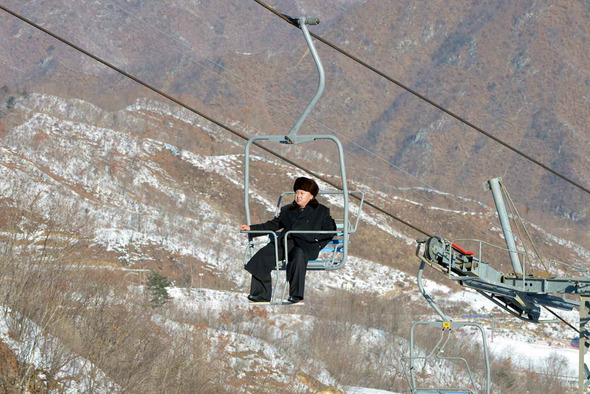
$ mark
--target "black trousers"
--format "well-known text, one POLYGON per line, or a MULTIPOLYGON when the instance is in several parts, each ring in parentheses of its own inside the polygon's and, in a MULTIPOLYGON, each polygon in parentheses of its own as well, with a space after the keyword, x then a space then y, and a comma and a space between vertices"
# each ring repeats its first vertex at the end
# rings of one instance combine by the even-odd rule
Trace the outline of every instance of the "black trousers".
MULTIPOLYGON (((249 261, 244 268, 252 275, 250 294, 270 300, 272 293, 272 284, 271 271, 276 268, 275 259, 275 251, 273 243, 269 243, 258 251, 249 261)), ((289 285, 289 296, 301 299, 304 298, 305 278, 308 259, 302 248, 289 244, 288 261, 286 272, 289 285)), ((284 249, 281 241, 279 248, 279 258, 284 255, 284 249)))

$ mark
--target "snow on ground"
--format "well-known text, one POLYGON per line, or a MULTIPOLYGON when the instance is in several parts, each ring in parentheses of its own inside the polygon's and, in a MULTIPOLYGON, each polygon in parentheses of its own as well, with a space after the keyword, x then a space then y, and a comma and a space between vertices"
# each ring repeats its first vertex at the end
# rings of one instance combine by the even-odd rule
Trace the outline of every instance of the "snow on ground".
POLYGON ((347 387, 346 390, 346 394, 395 394, 396 392, 389 391, 376 389, 369 388, 351 387, 347 387))
MULTIPOLYGON (((283 306, 252 306, 246 298, 246 294, 203 289, 195 289, 189 290, 171 287, 168 290, 176 305, 188 314, 207 309, 212 312, 211 317, 218 316, 223 310, 246 309, 260 309, 269 311, 267 332, 272 340, 282 344, 283 348, 294 348, 300 345, 306 336, 313 328, 316 318, 312 316, 298 314, 303 308, 291 306, 293 313, 286 313, 283 306)), ((224 353, 221 358, 229 358, 221 362, 226 364, 225 369, 234 373, 237 378, 245 378, 247 374, 264 374, 270 379, 287 384, 297 373, 289 359, 289 355, 274 345, 251 336, 238 333, 232 330, 246 332, 257 329, 253 322, 244 321, 232 324, 233 330, 224 325, 217 329, 209 328, 209 336, 214 344, 223 343, 224 353)), ((384 338, 384 333, 380 330, 354 326, 354 333, 356 340, 365 343, 364 347, 378 346, 384 338)), ((307 360, 302 371, 311 374, 325 384, 334 386, 338 384, 325 369, 324 365, 314 360, 307 360)), ((392 392, 367 388, 351 387, 346 393, 370 394, 387 393, 392 392)), ((296 386, 303 389, 307 388, 296 381, 296 386)), ((175 324, 166 324, 171 328, 175 324)))
POLYGON ((147 112, 152 112, 162 116, 168 116, 192 126, 197 127, 205 131, 215 140, 221 143, 228 143, 233 145, 242 146, 229 136, 226 131, 188 110, 177 106, 172 106, 163 102, 147 99, 137 99, 135 104, 128 106, 122 112, 129 114, 147 112))
MULTIPOLYGON (((12 351, 18 360, 24 363, 34 365, 36 369, 44 371, 52 370, 51 362, 54 358, 54 353, 63 353, 65 348, 59 339, 49 334, 44 334, 39 326, 30 320, 12 311, 8 308, 0 307, 0 341, 4 342, 12 351), (19 327, 24 327, 20 338, 15 338, 8 333, 15 333, 9 329, 16 320, 19 327)), ((55 377, 58 382, 62 378, 69 383, 63 392, 72 394, 89 391, 87 387, 91 387, 98 392, 117 392, 121 389, 114 383, 110 381, 106 375, 89 361, 75 354, 67 349, 65 354, 72 353, 68 357, 68 361, 61 365, 55 377)))
MULTIPOLYGON (((241 334, 229 331, 209 330, 210 334, 209 337, 214 347, 219 347, 223 349, 223 353, 222 357, 229 356, 227 362, 227 366, 223 369, 233 374, 239 379, 247 379, 249 375, 264 375, 265 379, 269 379, 278 382, 295 385, 295 388, 300 390, 306 388, 301 383, 295 382, 292 378, 297 373, 290 359, 290 354, 287 352, 282 352, 274 346, 264 341, 249 335, 241 334)), ((330 383, 335 384, 332 378, 330 383)))
MULTIPOLYGON (((555 345, 549 345, 545 340, 538 340, 531 343, 527 341, 534 339, 529 337, 523 337, 519 339, 513 339, 500 336, 495 336, 493 342, 488 339, 488 346, 491 353, 500 357, 509 357, 515 364, 523 369, 529 369, 541 373, 557 372, 560 376, 565 376, 578 377, 578 360, 579 354, 578 349, 571 347, 558 347, 555 345), (549 358, 554 355, 562 357, 566 360, 565 368, 559 371, 549 368, 549 358)), ((586 355, 585 360, 587 365, 590 361, 590 356, 586 355)))
MULTIPOLYGON (((455 319, 467 319, 481 324, 485 327, 487 345, 491 354, 500 358, 510 358, 514 364, 524 369, 530 369, 539 373, 546 373, 548 363, 551 357, 556 355, 566 360, 566 368, 558 374, 562 376, 577 376, 578 360, 578 349, 571 347, 569 341, 573 335, 569 332, 569 328, 553 324, 560 329, 549 330, 556 337, 552 340, 541 338, 541 333, 547 330, 543 328, 546 324, 521 323, 515 318, 511 318, 495 321, 496 328, 492 334, 490 327, 490 314, 502 312, 493 303, 470 289, 455 292, 435 282, 427 281, 429 292, 437 290, 449 296, 443 301, 445 305, 467 302, 470 306, 463 316, 450 316, 455 319)), ((244 293, 237 293, 204 289, 194 289, 190 292, 175 287, 168 290, 177 304, 188 312, 205 308, 218 314, 225 309, 234 308, 248 308, 249 304, 244 293)), ((309 316, 297 315, 298 310, 293 308, 293 314, 279 314, 272 316, 273 326, 277 328, 277 338, 286 335, 289 342, 297 341, 287 331, 280 331, 279 327, 293 327, 295 322, 297 327, 310 326, 314 323, 309 316)), ((385 266, 390 272, 381 272, 378 276, 389 277, 390 284, 378 282, 379 292, 390 290, 393 282, 400 280, 415 282, 415 278, 385 266)), ((323 282, 327 287, 340 286, 347 281, 339 274, 347 270, 340 270, 338 274, 330 273, 323 282), (335 278, 331 282, 328 278, 335 278)), ((347 393, 369 394, 386 393, 390 392, 349 386, 347 393)), ((366 284, 359 278, 355 278, 350 287, 356 291, 364 291, 366 284)), ((376 335, 371 341, 379 340, 380 330, 368 330, 361 335, 376 335)), ((478 330, 469 333, 471 340, 482 341, 478 330)), ((563 317, 569 320, 574 320, 576 312, 563 312, 563 317)), ((279 307, 267 306, 270 311, 279 307)), ((590 363, 590 356, 586 356, 586 363, 590 363)), ((417 292, 410 291, 410 295, 417 292)))
POLYGON ((470 309, 478 313, 489 313, 495 310, 499 310, 496 304, 479 294, 475 291, 471 289, 464 288, 460 291, 457 291, 450 294, 444 299, 444 304, 468 303, 470 309))
MULTIPOLYGON (((307 278, 306 285, 322 289, 326 287, 331 288, 343 289, 359 293, 376 293, 380 295, 384 295, 390 293, 401 283, 407 287, 416 289, 416 295, 418 290, 416 278, 397 269, 375 262, 348 255, 345 267, 339 270, 326 272, 322 271, 311 271, 307 273, 307 278)), ((446 293, 451 290, 447 287, 431 280, 423 279, 424 286, 428 291, 446 293)))
MULTIPOLYGON (((492 302, 471 289, 465 289, 450 294, 440 303, 444 305, 450 305, 458 303, 468 303, 468 309, 463 316, 449 316, 454 319, 466 319, 474 320, 485 326, 487 335, 487 343, 490 353, 500 358, 509 357, 517 365, 524 369, 530 369, 540 373, 547 373, 547 362, 551 356, 556 355, 566 360, 566 368, 558 374, 565 376, 577 376, 579 351, 569 344, 570 340, 577 335, 572 329, 561 323, 529 323, 523 322, 514 317, 504 318, 494 320, 495 329, 493 335, 491 329, 492 315, 500 315, 503 311, 492 302)), ((555 311, 563 318, 575 326, 578 320, 578 312, 574 310, 570 311, 562 311, 555 311)), ((553 320, 554 316, 548 313, 545 309, 541 309, 541 320, 553 320)), ((586 364, 590 363, 590 359, 587 355, 586 364)))
POLYGON ((175 304, 180 308, 188 312, 193 311, 201 311, 205 310, 209 313, 217 316, 225 310, 237 307, 242 308, 246 308, 250 305, 245 293, 238 293, 208 289, 204 288, 189 290, 171 286, 168 290, 170 296, 175 299, 175 304))
POLYGON ((416 240, 407 236, 396 230, 388 224, 388 220, 385 215, 379 214, 374 214, 370 216, 366 215, 361 215, 361 220, 371 226, 375 226, 379 228, 389 234, 395 237, 400 238, 408 245, 413 246, 416 244, 416 240))
POLYGON ((575 243, 555 236, 536 225, 532 223, 529 224, 539 232, 545 236, 545 238, 553 242, 566 247, 571 250, 579 256, 582 261, 588 261, 590 258, 590 251, 575 243))
POLYGON ((228 180, 239 188, 242 188, 243 182, 243 175, 237 172, 236 169, 243 161, 242 155, 230 155, 210 156, 200 155, 186 150, 182 150, 177 154, 181 159, 190 163, 195 167, 212 173, 216 173, 228 180))
MULTIPOLYGON (((249 332, 259 327, 250 321, 223 324, 217 328, 208 328, 208 335, 214 348, 222 349, 220 354, 214 355, 215 361, 224 365, 222 369, 230 372, 234 378, 247 380, 248 375, 264 375, 266 379, 293 386, 293 390, 305 390, 306 386, 294 379, 298 372, 291 359, 292 355, 273 344, 241 332, 249 332)), ((244 293, 236 293, 205 289, 195 289, 189 290, 171 287, 168 290, 176 305, 188 315, 195 313, 207 314, 209 318, 218 319, 222 312, 239 309, 244 310, 262 309, 279 311, 282 306, 251 306, 244 293)), ((269 315, 267 330, 272 340, 282 344, 283 349, 296 347, 301 341, 300 336, 311 329, 313 317, 295 314, 282 313, 269 315)), ((303 366, 303 372, 311 374, 325 384, 335 386, 337 383, 325 369, 324 365, 314 360, 307 360, 303 366)), ((168 321, 165 326, 173 328, 179 326, 168 321)), ((246 391, 256 390, 256 387, 247 387, 246 391)))

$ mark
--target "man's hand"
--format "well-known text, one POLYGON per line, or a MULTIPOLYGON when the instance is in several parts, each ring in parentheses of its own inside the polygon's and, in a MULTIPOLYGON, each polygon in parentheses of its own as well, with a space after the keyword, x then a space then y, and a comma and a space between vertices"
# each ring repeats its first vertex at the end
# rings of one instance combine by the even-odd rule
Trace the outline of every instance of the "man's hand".
POLYGON ((245 224, 243 224, 239 226, 239 230, 242 231, 250 231, 250 226, 245 224))

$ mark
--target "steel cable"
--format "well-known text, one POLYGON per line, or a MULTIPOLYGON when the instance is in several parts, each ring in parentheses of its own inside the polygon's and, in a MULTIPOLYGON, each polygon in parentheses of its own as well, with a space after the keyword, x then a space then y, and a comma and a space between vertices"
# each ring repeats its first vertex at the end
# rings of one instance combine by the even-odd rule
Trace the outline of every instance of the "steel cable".
MULTIPOLYGON (((317 35, 310 32, 311 36, 345 56, 377 74, 422 100, 433 106, 466 125, 519 155, 540 167, 564 180, 579 189, 590 194, 590 189, 587 188, 563 175, 525 153, 482 129, 464 118, 445 108, 405 85, 388 75, 336 45, 317 35)), ((252 0, 295 27, 300 28, 293 19, 279 12, 273 8, 259 0, 252 0)))
MULTIPOLYGON (((157 88, 132 75, 65 39, 0 4, 0 9, 31 26, 39 30, 70 47, 78 51, 109 68, 119 73, 150 90, 162 96, 180 106, 202 117, 210 122, 244 140, 248 140, 247 136, 207 115, 157 88)), ((336 184, 291 160, 257 143, 253 144, 263 150, 336 188, 341 190, 336 184)), ((365 201, 365 204, 376 210, 418 232, 429 237, 433 235, 377 206, 369 201, 365 201)), ((545 308, 574 330, 580 332, 578 330, 550 309, 546 307, 545 308)), ((259 3, 261 3, 257 0, 253 0, 259 3)), ((582 189, 588 192, 586 189, 582 189)))
MULTIPOLYGON (((0 4, 0 9, 31 26, 41 31, 68 46, 78 51, 109 68, 121 74, 148 89, 162 96, 180 106, 202 117, 212 123, 224 129, 238 137, 247 141, 249 137, 205 114, 193 107, 172 96, 142 80, 130 74, 97 56, 65 39, 0 4)), ((275 156, 301 170, 337 189, 341 189, 337 184, 276 152, 257 143, 253 143, 259 148, 275 156)), ((431 234, 385 210, 365 199, 365 204, 376 210, 418 232, 429 237, 431 234)), ((358 198, 354 194, 353 197, 358 198)))

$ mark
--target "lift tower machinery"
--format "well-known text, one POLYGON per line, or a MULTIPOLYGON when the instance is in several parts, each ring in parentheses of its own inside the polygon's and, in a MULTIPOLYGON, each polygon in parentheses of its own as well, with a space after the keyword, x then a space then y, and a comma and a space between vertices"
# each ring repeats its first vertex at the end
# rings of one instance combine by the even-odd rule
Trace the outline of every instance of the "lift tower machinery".
MULTIPOLYGON (((417 322, 413 324, 410 333, 411 339, 408 380, 413 393, 424 392, 416 386, 414 366, 417 360, 423 358, 414 355, 413 332, 417 325, 428 325, 438 327, 443 331, 470 325, 478 327, 482 331, 484 356, 486 361, 486 389, 481 391, 489 392, 489 365, 484 331, 478 324, 455 321, 443 313, 431 297, 424 290, 421 280, 424 267, 428 266, 463 286, 471 288, 514 316, 526 322, 539 323, 547 321, 541 319, 541 307, 569 310, 579 307, 579 333, 580 337, 578 393, 584 393, 590 384, 590 372, 583 356, 589 346, 590 333, 587 326, 590 319, 590 275, 586 274, 579 277, 538 276, 533 273, 526 273, 526 261, 527 253, 517 249, 515 240, 505 202, 504 195, 512 202, 500 178, 494 178, 485 183, 492 192, 507 248, 502 248, 477 239, 462 239, 448 240, 438 236, 417 240, 418 244, 416 254, 420 261, 420 268, 418 274, 418 284, 421 292, 431 306, 441 318, 441 321, 429 322, 417 322), (493 248, 494 252, 485 254, 496 256, 500 253, 508 254, 514 272, 505 273, 494 268, 490 262, 484 261, 482 254, 483 247, 493 248), (467 243, 474 245, 474 251, 467 251, 458 245, 467 243), (565 293, 579 296, 579 302, 564 298, 565 293)), ((436 357, 442 350, 432 355, 436 357)), ((513 210, 514 217, 519 215, 513 210)), ((472 392, 468 390, 459 392, 472 392)))

